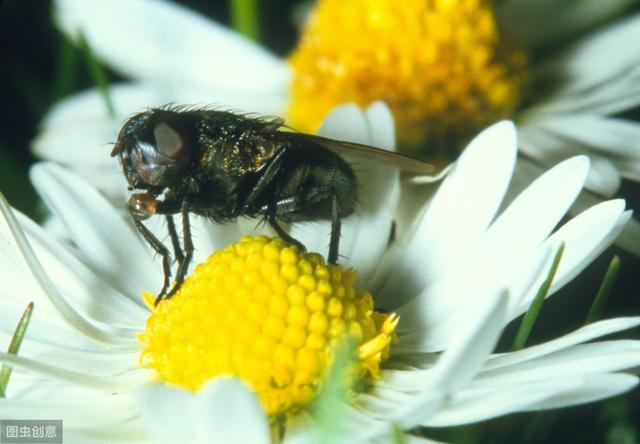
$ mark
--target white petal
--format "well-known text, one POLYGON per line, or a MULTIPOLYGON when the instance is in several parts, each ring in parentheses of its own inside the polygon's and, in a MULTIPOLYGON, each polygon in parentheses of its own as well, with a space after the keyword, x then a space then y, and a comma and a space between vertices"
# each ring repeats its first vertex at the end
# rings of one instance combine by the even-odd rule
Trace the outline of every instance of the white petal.
POLYGON ((85 257, 87 265, 95 272, 114 284, 116 288, 128 297, 136 301, 143 290, 155 291, 161 284, 160 267, 152 264, 149 251, 123 218, 102 196, 73 174, 54 164, 38 164, 32 170, 32 181, 49 208, 64 222, 70 235, 85 257))
POLYGON ((435 415, 427 420, 424 425, 435 427, 458 425, 474 422, 510 413, 539 410, 570 406, 598 400, 617 395, 634 387, 637 383, 637 377, 628 375, 612 374, 605 375, 590 375, 582 377, 555 378, 549 381, 538 381, 526 384, 521 383, 510 386, 500 386, 480 388, 471 386, 457 394, 451 401, 449 405, 444 407, 435 415))
POLYGON ((533 258, 535 264, 539 262, 537 248, 562 217, 578 193, 585 179, 588 167, 587 157, 577 157, 564 162, 542 176, 523 192, 491 226, 482 239, 466 251, 466 257, 450 273, 427 284, 418 297, 407 304, 400 311, 408 325, 418 324, 428 332, 421 341, 425 351, 444 348, 450 339, 450 331, 463 327, 472 307, 483 304, 484 299, 500 288, 504 288, 512 277, 512 272, 522 267, 530 270, 532 265, 526 259, 533 258), (503 264, 511 264, 507 269, 503 264))
MULTIPOLYGON (((522 157, 517 163, 516 168, 516 172, 513 183, 508 193, 508 200, 513 200, 513 196, 521 189, 527 186, 536 176, 542 172, 542 169, 527 158, 522 157)), ((628 221, 622 220, 618 222, 626 223, 622 232, 616 240, 616 244, 635 255, 640 257, 640 224, 635 218, 628 221)), ((578 214, 603 201, 602 197, 585 189, 577 198, 570 210, 570 214, 578 214)))
MULTIPOLYGON (((484 364, 488 355, 495 346, 504 325, 504 315, 508 299, 504 293, 493 299, 487 306, 476 307, 475 316, 468 317, 470 324, 455 334, 450 346, 441 356, 432 368, 427 370, 385 371, 385 377, 377 384, 374 393, 383 402, 389 402, 395 406, 405 404, 400 409, 387 406, 392 415, 388 420, 401 423, 408 428, 424 422, 444 400, 469 382, 484 364), (407 397, 406 390, 418 393, 407 400, 399 401, 393 397, 407 397)), ((395 353, 402 353, 401 343, 395 353)))
MULTIPOLYGON (((636 219, 630 219, 631 212, 629 215, 619 221, 622 231, 616 240, 616 244, 635 255, 640 257, 640 222, 636 219)), ((594 193, 587 192, 583 192, 576 201, 570 212, 574 214, 579 213, 590 207, 601 203, 602 199, 594 193)))
POLYGON ((631 216, 631 212, 624 212, 624 201, 619 199, 601 203, 580 214, 563 226, 547 240, 548 243, 557 245, 563 241, 567 245, 559 266, 550 292, 556 291, 571 280, 599 255, 605 248, 611 245, 631 216))
POLYGON ((547 129, 535 122, 528 122, 521 131, 522 139, 521 150, 529 157, 536 160, 538 164, 547 167, 573 156, 582 154, 589 155, 591 166, 585 186, 604 196, 613 196, 618 190, 621 183, 620 173, 610 158, 604 153, 597 152, 585 145, 575 141, 569 141, 564 137, 547 129))
POLYGON ((159 384, 154 384, 139 390, 137 397, 141 418, 157 442, 170 443, 184 442, 191 443, 195 442, 197 437, 199 428, 198 419, 198 408, 194 393, 182 389, 159 384))
POLYGON ((508 0, 501 3, 498 8, 498 19, 500 23, 509 33, 517 35, 527 47, 535 47, 547 45, 556 40, 570 35, 604 21, 609 18, 615 16, 635 0, 610 0, 605 3, 599 0, 585 0, 574 2, 567 2, 560 0, 539 0, 535 1, 523 0, 508 0))
POLYGON ((67 427, 64 430, 64 439, 67 444, 103 444, 107 442, 123 444, 149 444, 154 442, 149 434, 149 432, 138 418, 133 419, 115 424, 111 424, 101 427, 96 426, 89 429, 83 428, 75 429, 71 429, 67 427))
POLYGON ((258 444, 263 443, 268 444, 270 440, 270 431, 267 417, 255 393, 250 390, 246 385, 237 379, 223 377, 215 379, 206 385, 198 395, 199 408, 198 413, 198 420, 200 424, 200 436, 201 442, 217 442, 233 444, 252 443, 258 444))
MULTIPOLYGON (((609 118, 595 115, 584 114, 550 118, 545 120, 528 122, 525 133, 531 130, 545 131, 550 135, 557 135, 544 141, 548 152, 556 152, 569 149, 576 144, 583 150, 604 156, 612 162, 619 170, 623 177, 635 180, 640 180, 640 124, 627 120, 616 118, 609 118)), ((535 156, 533 153, 527 153, 535 156)))
MULTIPOLYGON (((117 125, 116 130, 123 121, 133 113, 142 111, 150 107, 156 107, 173 103, 177 104, 198 105, 206 107, 212 104, 223 105, 229 109, 266 114, 281 114, 285 107, 284 99, 271 94, 259 94, 247 91, 232 91, 221 86, 214 86, 205 90, 187 85, 168 89, 167 85, 158 85, 141 82, 128 82, 109 85, 109 94, 114 107, 115 117, 109 115, 102 92, 94 88, 71 95, 57 102, 47 113, 41 124, 45 131, 54 131, 58 129, 75 128, 100 122, 117 125)), ((106 141, 113 143, 117 130, 106 141)), ((78 150, 79 155, 85 154, 78 150)), ((99 140, 101 144, 106 140, 99 140)))
POLYGON ((575 331, 563 336, 541 344, 529 347, 525 349, 491 357, 484 368, 487 370, 496 369, 533 359, 563 350, 574 345, 589 341, 593 339, 635 327, 640 325, 640 317, 632 318, 618 318, 600 321, 592 324, 587 325, 575 331))
POLYGON ((640 222, 636 219, 630 219, 626 224, 622 233, 617 237, 616 243, 621 247, 630 252, 636 256, 640 256, 640 222))
MULTIPOLYGON (((54 128, 61 128, 78 126, 97 121, 110 122, 118 124, 132 113, 140 111, 149 106, 158 106, 166 104, 169 97, 162 89, 148 84, 137 82, 129 82, 109 85, 109 94, 115 108, 116 116, 111 117, 102 92, 96 88, 85 90, 66 97, 53 105, 47 112, 41 123, 45 129, 54 128)), ((105 142, 113 142, 116 134, 112 134, 105 142)), ((82 154, 79 150, 77 154, 82 154)))
POLYGON ((400 423, 404 429, 409 429, 425 422, 428 417, 435 413, 437 407, 441 405, 443 399, 454 394, 471 380, 480 369, 495 346, 502 331, 506 306, 508 299, 505 293, 497 295, 487 306, 478 307, 475 318, 470 319, 470 325, 454 337, 449 348, 443 353, 433 368, 423 374, 417 396, 400 408, 393 409, 394 413, 391 421, 400 423))
POLYGON ((541 250, 551 250, 554 254, 549 256, 543 271, 537 275, 534 282, 522 296, 518 303, 513 305, 509 314, 509 319, 513 319, 526 311, 547 276, 552 264, 553 258, 557 252, 562 242, 565 246, 564 251, 551 287, 547 295, 551 296, 580 273, 607 247, 612 244, 621 231, 630 214, 624 212, 624 201, 619 200, 605 202, 591 208, 570 221, 551 236, 540 246, 541 250))
POLYGON ((87 317, 104 323, 138 329, 149 315, 149 311, 143 305, 141 300, 132 301, 113 289, 108 283, 101 279, 87 267, 63 245, 57 242, 36 224, 20 213, 18 218, 33 249, 55 285, 69 302, 87 317))
POLYGON ((640 365, 640 341, 624 340, 575 345, 534 359, 488 371, 483 371, 474 382, 475 387, 515 385, 532 382, 550 380, 554 378, 575 377, 598 374, 611 373, 618 371, 630 369, 640 365))
POLYGON ((366 108, 365 112, 371 136, 371 145, 383 149, 394 151, 396 146, 395 128, 393 116, 388 106, 383 101, 376 101, 366 108))
POLYGON ((79 372, 46 364, 37 360, 24 357, 9 353, 0 352, 0 361, 9 364, 13 367, 18 367, 26 369, 35 374, 53 378, 90 388, 115 391, 122 390, 129 390, 138 386, 149 379, 151 372, 146 369, 139 369, 131 370, 125 373, 116 374, 112 374, 108 376, 99 376, 91 374, 79 372))
MULTIPOLYGON (((61 353, 68 347, 81 350, 99 351, 104 349, 104 344, 94 341, 82 334, 78 334, 78 329, 71 325, 48 303, 49 308, 41 301, 47 297, 43 294, 35 305, 35 309, 33 313, 27 335, 27 339, 59 348, 61 353)), ((23 301, 15 302, 4 297, 0 318, 0 330, 2 330, 2 337, 7 339, 6 344, 12 336, 16 325, 29 301, 23 301)), ((29 292, 29 296, 34 300, 38 290, 31 291, 25 286, 25 291, 29 292)), ((37 282, 31 285, 37 286, 37 282)))
MULTIPOLYGON (((192 235, 195 246, 195 250, 193 260, 193 264, 198 264, 206 260, 212 252, 222 249, 228 245, 238 241, 245 233, 236 221, 229 222, 223 224, 214 222, 207 218, 196 216, 190 218, 192 230, 192 235)), ((167 228, 166 224, 156 221, 156 228, 154 232, 160 234, 161 238, 165 237, 167 228)))
POLYGON ((99 326, 81 315, 64 297, 53 284, 37 258, 24 233, 18 223, 3 195, 0 192, 0 211, 4 222, 9 230, 11 239, 15 243, 20 255, 25 261, 30 273, 42 291, 56 308, 61 317, 82 334, 92 339, 111 344, 130 344, 135 341, 131 336, 129 331, 108 325, 99 326))
POLYGON ((625 374, 608 374, 604 375, 590 375, 582 379, 582 384, 578 387, 574 388, 570 388, 553 396, 534 404, 529 407, 530 410, 540 410, 562 408, 602 400, 629 391, 638 385, 638 377, 625 374))
POLYGON ((47 399, 35 401, 25 401, 21 399, 0 399, 0 408, 4 418, 32 420, 41 419, 41 420, 62 419, 64 423, 64 442, 72 442, 67 440, 66 428, 89 428, 107 425, 115 427, 120 423, 130 419, 136 415, 135 410, 129 396, 97 396, 95 392, 91 398, 83 399, 64 399, 63 393, 58 393, 58 399, 47 399))
POLYGON ((501 122, 485 130, 472 141, 462 154, 453 169, 447 176, 433 198, 426 212, 419 222, 415 232, 396 266, 396 271, 390 280, 383 295, 385 299, 393 298, 398 293, 411 295, 423 288, 424 284, 443 272, 467 254, 469 250, 480 238, 494 217, 509 182, 515 160, 516 148, 516 139, 515 128, 511 122, 501 122))
POLYGON ((623 112, 640 104, 640 91, 637 87, 640 77, 640 67, 636 67, 624 72, 607 82, 595 86, 585 91, 564 93, 560 91, 521 111, 518 117, 518 122, 525 123, 530 119, 539 118, 546 115, 594 114, 611 115, 623 112))
POLYGON ((372 143, 367 117, 359 107, 352 103, 346 103, 335 107, 324 119, 317 133, 321 136, 338 140, 342 140, 369 145, 372 143))
POLYGON ((464 331, 454 336, 449 348, 444 352, 432 370, 432 376, 435 382, 434 386, 442 390, 452 392, 465 385, 480 369, 495 346, 502 331, 504 324, 505 311, 508 297, 504 292, 496 296, 486 307, 478 307, 480 313, 464 331))
POLYGON ((212 85, 224 85, 229 88, 242 89, 249 91, 281 91, 284 95, 289 75, 287 67, 280 59, 230 30, 194 12, 176 4, 160 0, 139 0, 134 2, 123 0, 96 3, 74 0, 57 0, 54 15, 59 27, 72 38, 76 38, 82 32, 97 56, 124 74, 164 84, 184 84, 205 87, 212 85))
POLYGON ((628 43, 640 39, 640 14, 636 14, 625 19, 617 21, 596 33, 589 35, 557 55, 539 69, 540 73, 559 73, 566 85, 566 91, 586 90, 590 87, 610 80, 625 70, 637 66, 640 56, 628 43), (607 63, 602 63, 602 57, 606 57, 607 63))
POLYGON ((577 389, 581 386, 580 382, 560 380, 545 382, 537 382, 533 388, 532 384, 486 389, 467 389, 460 392, 451 398, 450 402, 434 415, 426 420, 423 425, 433 427, 457 426, 480 421, 520 411, 526 411, 531 410, 533 406, 560 393, 577 389))
MULTIPOLYGON (((61 345, 52 345, 36 340, 38 326, 30 323, 27 335, 21 344, 20 356, 44 362, 52 366, 69 369, 79 369, 96 376, 107 376, 132 370, 137 368, 139 360, 139 350, 130 351, 122 350, 106 350, 106 346, 100 351, 89 351, 85 349, 79 349, 77 345, 61 337, 50 338, 59 341, 61 345)), ((14 332, 0 334, 0 341, 8 344, 14 332)), ((56 332, 49 332, 50 337, 56 332)))

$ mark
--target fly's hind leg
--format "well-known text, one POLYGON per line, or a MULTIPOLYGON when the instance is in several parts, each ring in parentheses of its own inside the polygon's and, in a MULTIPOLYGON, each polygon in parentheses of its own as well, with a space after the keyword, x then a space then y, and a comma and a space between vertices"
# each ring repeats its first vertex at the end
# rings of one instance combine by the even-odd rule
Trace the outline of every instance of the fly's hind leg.
POLYGON ((277 221, 275 216, 272 214, 267 216, 267 220, 271 227, 275 230, 279 237, 280 237, 287 242, 293 244, 301 251, 307 251, 303 244, 292 237, 281 227, 277 221))
POLYGON ((299 212, 330 199, 331 209, 331 230, 329 248, 329 252, 327 258, 328 263, 336 264, 339 256, 339 244, 341 236, 341 221, 342 213, 340 209, 338 195, 335 189, 331 188, 325 188, 316 191, 313 196, 307 196, 304 202, 298 197, 293 197, 281 200, 275 203, 267 212, 268 213, 267 220, 279 236, 288 242, 292 243, 299 247, 302 251, 305 251, 304 246, 298 241, 293 238, 280 227, 275 218, 275 214, 286 214, 295 211, 299 212))
POLYGON ((334 191, 332 195, 331 210, 331 229, 328 259, 329 264, 337 264, 339 253, 339 245, 341 234, 341 213, 340 211, 337 193, 334 191))

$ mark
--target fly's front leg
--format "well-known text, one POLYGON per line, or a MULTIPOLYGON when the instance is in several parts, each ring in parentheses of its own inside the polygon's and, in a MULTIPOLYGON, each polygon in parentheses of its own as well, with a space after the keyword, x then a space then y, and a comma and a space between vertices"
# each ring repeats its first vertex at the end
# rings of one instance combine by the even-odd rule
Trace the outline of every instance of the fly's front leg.
POLYGON ((191 232, 189 216, 189 206, 185 203, 182 207, 181 211, 183 224, 183 238, 184 254, 181 260, 180 260, 176 275, 176 281, 174 286, 167 296, 170 297, 176 293, 182 284, 188 271, 188 268, 193 256, 194 248, 191 232))
POLYGON ((155 251, 158 254, 162 257, 162 263, 164 275, 164 280, 162 288, 156 299, 155 304, 156 305, 164 298, 170 285, 171 271, 170 264, 171 260, 171 256, 169 251, 163 243, 139 220, 133 217, 134 223, 136 227, 143 237, 151 246, 155 251))
POLYGON ((176 261, 180 264, 184 259, 184 254, 180 245, 179 238, 174 221, 172 215, 168 214, 166 218, 167 225, 173 248, 176 261))
POLYGON ((334 191, 332 195, 331 231, 329 248, 328 261, 331 264, 337 264, 339 253, 339 245, 341 234, 341 214, 337 195, 334 191))

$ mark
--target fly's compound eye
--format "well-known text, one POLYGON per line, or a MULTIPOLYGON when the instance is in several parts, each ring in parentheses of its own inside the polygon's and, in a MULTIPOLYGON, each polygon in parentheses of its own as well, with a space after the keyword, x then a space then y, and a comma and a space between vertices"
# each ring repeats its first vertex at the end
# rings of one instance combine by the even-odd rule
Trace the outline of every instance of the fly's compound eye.
POLYGON ((135 170, 135 175, 145 184, 156 186, 169 186, 179 179, 190 161, 191 147, 188 129, 185 125, 170 115, 158 117, 153 124, 149 126, 145 135, 137 140, 131 153, 131 164, 135 170))
POLYGON ((189 153, 184 140, 180 133, 166 122, 158 122, 155 126, 153 133, 156 144, 156 147, 159 153, 171 159, 178 160, 189 153))
POLYGON ((128 201, 128 210, 135 220, 145 220, 157 212, 157 202, 154 196, 147 193, 136 193, 131 195, 128 201))

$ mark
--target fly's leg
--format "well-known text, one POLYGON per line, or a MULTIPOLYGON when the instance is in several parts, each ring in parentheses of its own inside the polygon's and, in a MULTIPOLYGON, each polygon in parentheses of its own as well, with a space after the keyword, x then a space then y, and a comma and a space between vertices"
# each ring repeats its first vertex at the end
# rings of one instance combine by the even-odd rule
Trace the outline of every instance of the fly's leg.
POLYGON ((162 257, 162 264, 164 275, 164 282, 161 290, 155 301, 156 306, 165 296, 170 285, 171 271, 170 264, 171 260, 171 256, 169 251, 163 243, 139 220, 134 217, 133 219, 136 227, 143 237, 155 251, 158 254, 162 257))
POLYGON ((303 244, 292 237, 279 225, 274 215, 272 214, 267 217, 267 219, 270 225, 282 239, 289 243, 293 244, 301 251, 307 251, 303 244))
POLYGON ((175 294, 183 283, 193 256, 194 248, 191 232, 189 216, 189 209, 187 205, 183 205, 181 212, 183 224, 183 236, 184 254, 181 261, 179 263, 176 275, 176 281, 174 286, 167 296, 170 297, 175 294))
MULTIPOLYGON (((276 153, 266 166, 264 171, 253 187, 246 199, 243 205, 245 209, 250 209, 254 206, 257 199, 260 198, 267 188, 277 176, 281 168, 284 157, 290 151, 286 148, 283 148, 276 153)), ((276 214, 283 206, 281 202, 275 202, 267 207, 261 208, 262 212, 267 214, 266 218, 268 223, 276 232, 279 236, 287 242, 296 245, 302 251, 306 251, 306 248, 298 241, 289 235, 279 224, 276 218, 276 214)), ((286 203, 290 203, 288 199, 286 203)))
POLYGON ((332 193, 331 229, 328 259, 329 264, 337 264, 337 260, 339 255, 339 247, 341 228, 341 217, 337 193, 332 193))
POLYGON ((168 214, 166 217, 167 225, 173 248, 175 260, 180 264, 184 259, 184 255, 182 249, 180 245, 179 238, 176 228, 174 220, 172 215, 168 214))
POLYGON ((246 209, 251 209, 254 205, 255 201, 259 198, 277 175, 281 167, 283 159, 288 150, 284 147, 272 157, 262 173, 244 202, 242 206, 246 209))
POLYGON ((333 188, 317 189, 313 195, 307 195, 303 202, 299 197, 291 197, 278 201, 271 207, 261 209, 268 214, 267 219, 278 235, 285 240, 298 246, 302 251, 306 250, 303 245, 285 232, 278 224, 275 215, 277 213, 285 214, 296 210, 300 211, 331 199, 331 230, 329 247, 329 251, 327 259, 328 263, 336 264, 339 256, 339 244, 341 236, 341 220, 342 214, 339 205, 338 195, 333 188))

